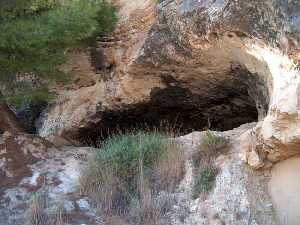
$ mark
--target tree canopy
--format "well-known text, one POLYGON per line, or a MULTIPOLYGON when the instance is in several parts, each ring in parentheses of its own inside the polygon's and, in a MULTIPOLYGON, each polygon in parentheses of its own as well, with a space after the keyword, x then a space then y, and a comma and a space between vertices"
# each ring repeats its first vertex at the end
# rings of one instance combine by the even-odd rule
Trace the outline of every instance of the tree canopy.
MULTIPOLYGON (((21 81, 33 78, 39 80, 39 85, 35 86, 37 93, 45 93, 48 82, 57 82, 65 80, 63 74, 58 67, 65 62, 66 52, 67 50, 89 42, 100 34, 112 31, 117 20, 114 7, 103 0, 0 0, 0 83, 9 90, 9 94, 5 93, 2 97, 20 95, 25 96, 25 93, 28 88, 26 82, 21 81)), ((35 95, 30 90, 31 97, 35 95)))

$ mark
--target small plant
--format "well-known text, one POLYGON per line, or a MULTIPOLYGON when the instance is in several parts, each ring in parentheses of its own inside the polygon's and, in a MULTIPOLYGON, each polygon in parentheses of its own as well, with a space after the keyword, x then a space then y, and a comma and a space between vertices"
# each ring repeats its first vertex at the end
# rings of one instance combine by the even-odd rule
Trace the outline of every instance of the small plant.
POLYGON ((212 162, 218 155, 226 150, 228 146, 228 140, 224 137, 212 131, 207 131, 204 136, 202 141, 197 150, 197 151, 194 152, 193 157, 194 166, 199 168, 199 165, 207 164, 211 164, 212 162))
POLYGON ((218 171, 214 166, 205 166, 201 168, 200 168, 198 172, 199 173, 194 176, 194 181, 192 194, 192 198, 194 199, 198 198, 200 194, 204 193, 208 193, 211 189, 212 190, 215 184, 215 181, 218 171))
POLYGON ((216 133, 217 132, 207 131, 204 136, 202 141, 198 148, 193 155, 194 173, 193 178, 194 180, 192 194, 192 198, 197 198, 200 194, 204 193, 208 193, 214 186, 216 177, 218 173, 218 169, 214 165, 214 161, 218 155, 222 153, 227 149, 228 145, 228 140, 224 137, 216 133))
POLYGON ((228 143, 228 140, 224 137, 216 133, 211 131, 207 131, 203 140, 200 146, 199 146, 201 150, 206 151, 210 151, 214 153, 217 153, 219 149, 220 150, 226 147, 228 143))
POLYGON ((174 203, 174 199, 170 194, 166 193, 163 194, 158 196, 151 195, 151 193, 145 201, 141 201, 138 199, 133 199, 130 206, 129 218, 130 222, 131 225, 165 225, 170 224, 170 223, 166 217, 166 214, 174 203))
POLYGON ((66 218, 65 218, 63 205, 60 205, 60 204, 55 207, 53 212, 51 212, 47 211, 48 204, 45 196, 38 194, 34 196, 33 196, 32 200, 31 200, 29 208, 26 213, 25 216, 25 224, 28 225, 66 225, 66 218))
POLYGON ((153 177, 152 182, 155 187, 152 186, 153 189, 159 190, 163 189, 172 192, 184 174, 184 168, 185 158, 184 153, 178 144, 174 140, 170 140, 163 143, 163 152, 157 162, 153 172, 153 177))
POLYGON ((131 220, 133 224, 146 225, 158 225, 161 223, 150 223, 151 218, 155 217, 160 219, 165 212, 165 204, 158 206, 154 204, 162 190, 173 190, 182 177, 184 168, 184 156, 181 149, 175 141, 169 139, 164 135, 156 131, 150 132, 139 131, 134 133, 119 134, 109 138, 103 143, 101 148, 91 155, 88 167, 82 171, 80 183, 82 193, 90 196, 96 205, 109 220, 117 216, 131 220))
POLYGON ((46 199, 39 195, 35 195, 32 199, 30 204, 29 209, 26 214, 26 225, 51 225, 49 216, 44 212, 44 208, 46 207, 46 199))
POLYGON ((139 163, 142 159, 144 168, 149 174, 154 164, 158 159, 162 151, 162 136, 158 133, 152 133, 138 132, 134 134, 121 134, 111 137, 105 141, 102 148, 97 151, 92 157, 89 167, 83 177, 82 187, 88 192, 93 192, 100 187, 107 187, 117 193, 110 193, 111 197, 115 197, 118 199, 112 200, 117 202, 121 201, 125 204, 127 204, 130 198, 137 195, 137 180, 140 168, 139 167, 139 163), (109 177, 114 179, 106 179, 109 177))

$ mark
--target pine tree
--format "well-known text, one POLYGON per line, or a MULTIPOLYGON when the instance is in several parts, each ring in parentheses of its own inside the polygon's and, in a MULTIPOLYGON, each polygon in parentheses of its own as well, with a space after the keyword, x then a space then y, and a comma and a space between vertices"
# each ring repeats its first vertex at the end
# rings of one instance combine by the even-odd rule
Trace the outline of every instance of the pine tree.
POLYGON ((66 81, 66 77, 59 68, 66 61, 66 53, 68 50, 93 41, 98 34, 112 31, 117 20, 114 7, 102 0, 0 0, 0 98, 2 103, 20 98, 23 102, 25 99, 44 98, 49 101, 50 96, 47 88, 50 83, 66 81))
POLYGON ((18 94, 18 91, 23 91, 27 88, 26 83, 19 82, 16 88, 16 82, 22 80, 24 77, 37 79, 40 84, 47 85, 47 81, 63 81, 63 75, 58 66, 65 62, 65 54, 67 49, 75 47, 96 36, 100 33, 112 30, 116 20, 114 8, 109 5, 105 2, 100 0, 74 0, 64 1, 63 5, 61 0, 0 0, 0 81, 8 87, 12 95, 18 94))

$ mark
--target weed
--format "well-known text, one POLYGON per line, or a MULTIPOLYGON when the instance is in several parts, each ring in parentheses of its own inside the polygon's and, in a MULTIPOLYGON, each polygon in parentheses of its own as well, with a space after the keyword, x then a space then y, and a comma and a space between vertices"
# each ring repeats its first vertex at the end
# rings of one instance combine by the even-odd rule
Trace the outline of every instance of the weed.
POLYGON ((25 224, 28 225, 66 225, 66 219, 64 213, 64 209, 62 204, 59 204, 54 207, 54 211, 51 213, 49 209, 46 207, 48 207, 48 203, 46 197, 42 195, 38 194, 34 196, 33 196, 32 200, 31 200, 29 208, 26 213, 25 216, 25 224))
POLYGON ((219 154, 224 153, 228 146, 228 140, 224 137, 216 133, 211 131, 207 131, 204 136, 202 141, 197 150, 194 152, 193 157, 194 171, 193 180, 192 199, 198 198, 200 194, 206 194, 213 188, 215 184, 215 180, 218 173, 218 169, 214 165, 214 161, 219 154))
POLYGON ((212 131, 207 131, 204 136, 202 141, 197 150, 194 152, 193 157, 194 166, 199 168, 199 165, 208 164, 212 164, 212 162, 218 155, 222 153, 227 149, 228 145, 228 140, 224 137, 212 131))
POLYGON ((50 219, 48 215, 45 213, 44 209, 46 206, 46 200, 42 197, 43 196, 38 195, 34 196, 30 204, 29 209, 26 214, 26 224, 31 225, 51 225, 50 219))
POLYGON ((192 198, 194 199, 198 198, 200 194, 204 193, 208 193, 213 188, 215 184, 215 180, 218 173, 218 171, 216 167, 212 166, 205 166, 201 168, 200 168, 198 172, 194 177, 194 181, 192 194, 192 198))
POLYGON ((211 131, 207 131, 203 140, 200 146, 198 147, 204 151, 210 151, 214 153, 216 153, 220 150, 226 147, 228 143, 228 140, 224 137, 216 133, 211 131))
POLYGON ((109 138, 103 143, 101 148, 91 155, 88 167, 82 170, 80 181, 82 193, 91 196, 95 203, 105 215, 108 221, 116 220, 116 216, 126 218, 135 224, 159 225, 162 218, 166 211, 166 204, 158 200, 159 193, 163 190, 173 190, 182 177, 184 170, 184 155, 181 149, 175 141, 169 139, 164 135, 156 131, 152 132, 137 131, 132 133, 117 134, 109 138))

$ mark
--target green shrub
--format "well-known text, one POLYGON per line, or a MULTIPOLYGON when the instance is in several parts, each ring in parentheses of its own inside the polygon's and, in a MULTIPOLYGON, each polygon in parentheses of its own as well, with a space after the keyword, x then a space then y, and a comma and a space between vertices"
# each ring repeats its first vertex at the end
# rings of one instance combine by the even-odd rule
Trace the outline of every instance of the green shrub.
POLYGON ((116 135, 111 137, 104 142, 101 148, 95 151, 91 156, 88 167, 82 171, 80 181, 82 193, 90 195, 106 214, 123 214, 129 210, 132 199, 137 199, 142 206, 147 200, 149 195, 154 196, 162 190, 170 190, 176 186, 183 174, 184 164, 184 158, 181 150, 175 142, 168 139, 160 133, 139 131, 135 133, 129 133, 116 135))
POLYGON ((210 151, 214 153, 217 153, 219 149, 220 150, 227 146, 228 142, 226 138, 222 136, 217 134, 217 133, 211 131, 207 131, 204 138, 201 143, 199 147, 202 151, 210 151))
POLYGON ((96 156, 96 160, 99 165, 106 167, 108 166, 112 168, 116 176, 120 178, 124 184, 128 187, 135 188, 131 186, 136 182, 136 178, 140 170, 139 165, 141 159, 143 162, 143 166, 145 170, 150 170, 162 152, 162 136, 158 133, 149 133, 139 132, 136 134, 129 134, 119 135, 111 138, 106 142, 101 150, 97 152, 96 156))
POLYGON ((100 8, 97 10, 95 20, 96 18, 97 24, 96 35, 107 33, 109 33, 113 31, 118 20, 116 13, 116 8, 112 5, 108 3, 105 1, 103 1, 100 8))
POLYGON ((22 106, 22 104, 34 104, 38 102, 50 102, 50 101, 55 99, 55 97, 53 93, 50 93, 48 89, 46 88, 38 88, 40 89, 35 89, 37 90, 23 92, 19 94, 12 96, 6 98, 7 103, 15 108, 18 108, 22 106))
MULTIPOLYGON (((143 132, 139 132, 135 133, 123 134, 113 136, 107 139, 101 148, 93 155, 88 169, 83 172, 83 188, 88 192, 97 192, 105 198, 110 197, 108 205, 112 205, 110 209, 116 208, 115 201, 120 206, 128 204, 131 198, 135 197, 136 198, 138 194, 138 185, 139 173, 142 168, 145 174, 149 175, 155 163, 161 155, 162 151, 163 136, 156 132, 151 133, 143 132), (103 190, 106 188, 114 191, 111 196, 107 196, 107 190, 103 190)), ((100 200, 103 197, 99 196, 100 200)))
POLYGON ((67 50, 86 44, 87 40, 94 39, 96 36, 113 30, 117 20, 115 8, 103 0, 75 0, 65 1, 62 5, 62 1, 50 0, 32 0, 22 1, 13 0, 9 1, 1 1, 0 6, 0 73, 0 81, 8 87, 4 95, 11 96, 27 93, 21 91, 42 86, 48 86, 53 82, 66 82, 60 66, 65 62, 67 50), (20 85, 20 75, 30 75, 36 81, 34 87, 20 85))
POLYGON ((212 190, 215 184, 215 181, 218 171, 214 166, 203 166, 205 167, 201 167, 196 175, 194 175, 194 180, 192 194, 192 198, 194 199, 198 198, 200 194, 204 193, 208 193, 211 189, 212 190))
POLYGON ((199 165, 207 164, 211 164, 214 159, 220 154, 226 150, 228 146, 228 140, 224 137, 212 131, 207 131, 204 136, 200 144, 195 152, 194 151, 193 158, 193 162, 195 167, 199 167, 199 165))
POLYGON ((212 131, 207 131, 204 136, 200 144, 196 150, 193 154, 193 166, 194 164, 193 185, 192 198, 197 198, 200 194, 204 193, 208 193, 214 186, 215 180, 218 173, 218 169, 214 165, 214 161, 216 157, 228 149, 228 139, 212 131))

